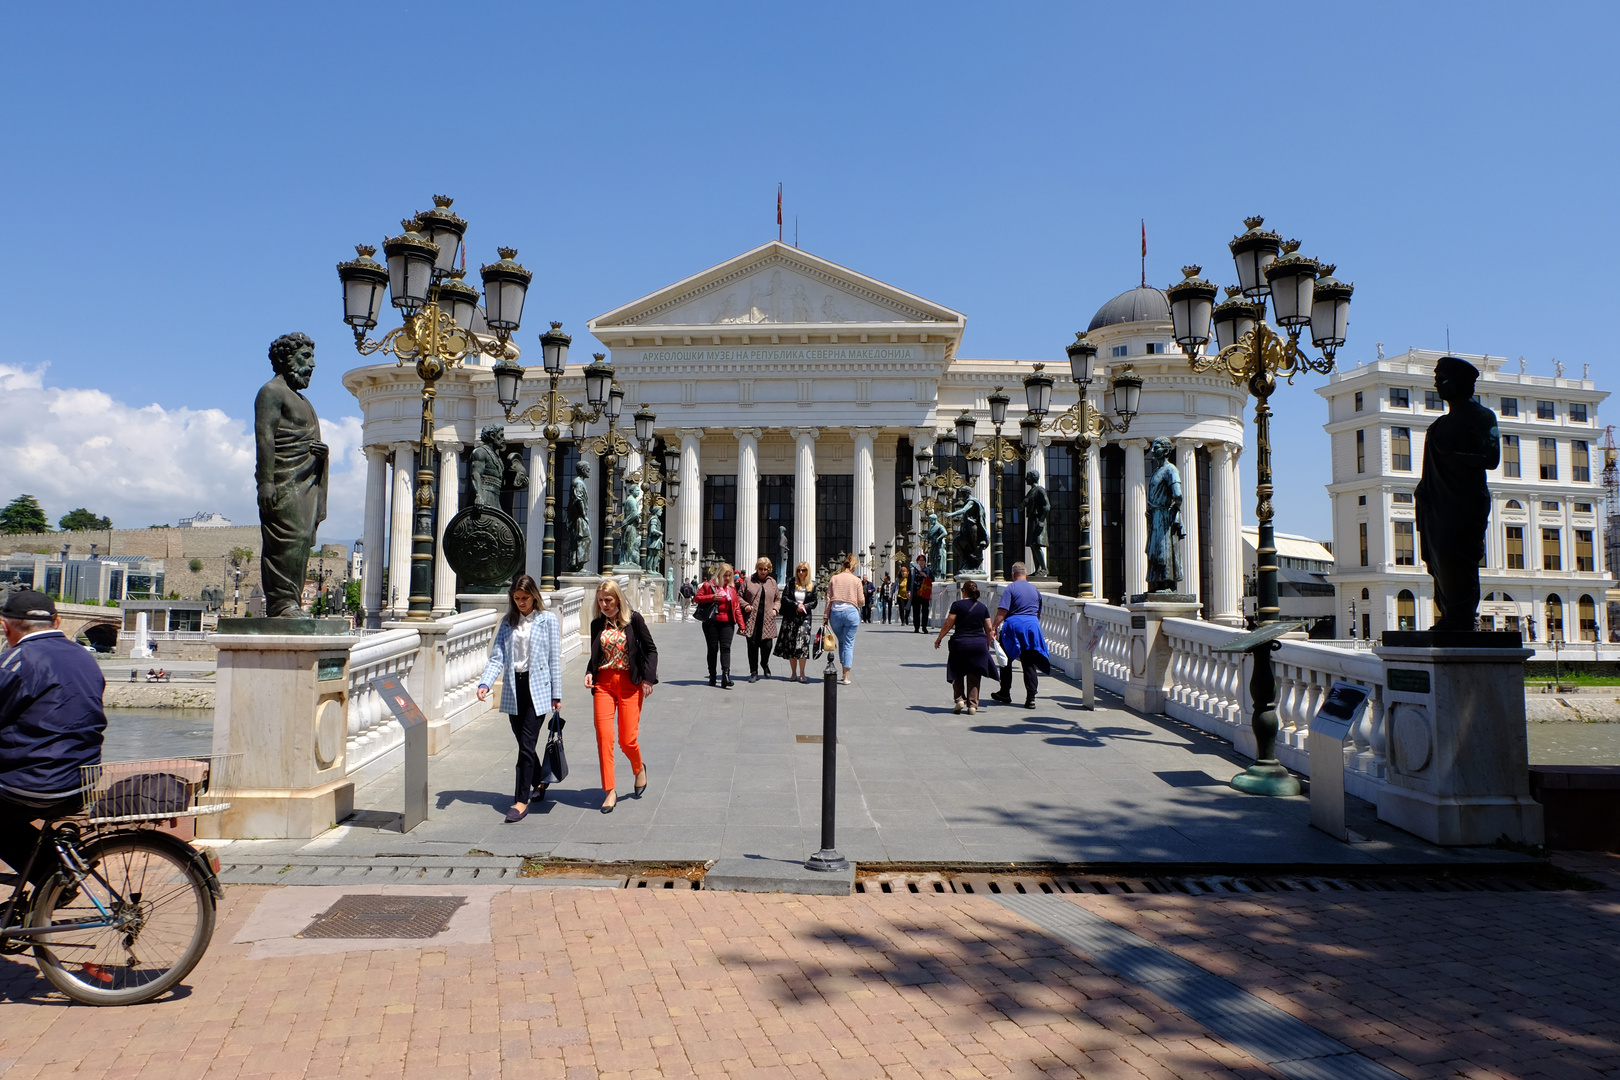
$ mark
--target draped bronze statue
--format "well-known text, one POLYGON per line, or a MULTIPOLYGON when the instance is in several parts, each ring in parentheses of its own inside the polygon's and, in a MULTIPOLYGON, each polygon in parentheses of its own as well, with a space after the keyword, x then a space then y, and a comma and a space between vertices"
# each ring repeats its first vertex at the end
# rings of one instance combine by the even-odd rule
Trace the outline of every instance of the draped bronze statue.
POLYGON ((1182 484, 1179 471, 1171 459, 1174 450, 1170 441, 1161 437, 1153 440, 1148 449, 1148 477, 1146 487, 1147 536, 1146 553, 1148 588, 1150 592, 1174 592, 1183 577, 1180 546, 1184 533, 1182 514, 1182 484))
POLYGON ((320 426, 314 408, 301 392, 309 386, 315 365, 313 340, 300 332, 279 336, 269 347, 269 358, 275 374, 258 392, 255 403, 256 484, 262 543, 260 571, 267 617, 302 618, 301 599, 309 557, 320 524, 325 518, 329 475, 328 446, 320 440, 320 426))

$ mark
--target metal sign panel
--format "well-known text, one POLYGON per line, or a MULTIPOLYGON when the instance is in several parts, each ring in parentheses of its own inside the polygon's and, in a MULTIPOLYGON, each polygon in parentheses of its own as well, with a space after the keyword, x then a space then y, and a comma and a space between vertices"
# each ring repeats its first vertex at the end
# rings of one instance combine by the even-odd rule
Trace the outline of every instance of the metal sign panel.
POLYGON ((407 690, 402 678, 395 674, 371 678, 368 683, 385 701, 394 717, 404 727, 404 803, 402 832, 408 832, 427 818, 428 798, 427 760, 428 756, 428 721, 407 690))
POLYGON ((1303 628, 1306 624, 1304 620, 1280 622, 1266 625, 1234 638, 1223 645, 1215 647, 1214 652, 1245 652, 1265 643, 1277 640, 1287 634, 1303 628))

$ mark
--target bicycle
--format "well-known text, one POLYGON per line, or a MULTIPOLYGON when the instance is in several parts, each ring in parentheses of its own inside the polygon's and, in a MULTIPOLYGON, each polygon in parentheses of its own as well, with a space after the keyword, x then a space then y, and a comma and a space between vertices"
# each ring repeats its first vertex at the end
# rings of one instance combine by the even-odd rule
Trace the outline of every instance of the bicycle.
POLYGON ((216 924, 217 902, 223 898, 216 857, 154 826, 227 809, 225 778, 238 755, 215 755, 207 757, 104 764, 85 768, 85 807, 77 814, 49 821, 0 915, 0 953, 20 953, 32 947, 41 972, 56 989, 75 1001, 96 1006, 129 1005, 152 1000, 175 986, 191 972, 207 950, 216 924), (31 870, 48 848, 60 868, 30 895, 26 893, 31 870))

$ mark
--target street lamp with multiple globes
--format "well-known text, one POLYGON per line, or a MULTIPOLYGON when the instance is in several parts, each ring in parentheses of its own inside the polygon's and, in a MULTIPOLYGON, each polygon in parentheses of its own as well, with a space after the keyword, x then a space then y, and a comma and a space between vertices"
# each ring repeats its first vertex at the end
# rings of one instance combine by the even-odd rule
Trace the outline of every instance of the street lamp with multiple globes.
POLYGON ((617 551, 618 507, 614 489, 614 470, 620 458, 627 457, 633 449, 616 427, 622 410, 624 391, 614 379, 614 370, 603 353, 594 353, 592 364, 585 369, 587 397, 596 411, 592 414, 575 413, 571 422, 572 432, 580 453, 597 454, 603 464, 601 481, 604 504, 603 531, 600 568, 604 575, 610 573, 616 562, 617 551), (609 429, 601 435, 587 438, 587 428, 605 414, 609 429))
POLYGON ((986 462, 992 466, 992 559, 993 581, 1005 581, 1004 546, 1003 538, 1004 522, 1003 508, 1006 464, 1027 460, 1039 450, 1039 419, 1048 410, 1050 403, 1051 378, 1043 376, 1032 376, 1025 379, 1027 415, 1020 423, 1020 438, 1016 444, 1001 435, 1011 398, 998 386, 987 398, 994 435, 983 445, 975 448, 976 419, 969 410, 964 409, 955 422, 956 439, 965 456, 971 474, 976 479, 979 470, 986 462))
MULTIPOLYGON (((1215 306, 1217 287, 1199 277, 1200 266, 1183 267, 1184 280, 1167 288, 1175 339, 1195 372, 1222 370, 1254 395, 1257 448, 1257 625, 1261 628, 1280 624, 1268 402, 1280 375, 1290 383, 1303 369, 1325 374, 1333 370, 1336 351, 1345 341, 1353 285, 1333 278, 1335 267, 1298 254, 1299 241, 1283 242, 1279 234, 1262 229, 1263 217, 1245 218, 1246 231, 1229 242, 1239 282, 1222 305, 1215 306), (1299 348, 1299 337, 1307 326, 1321 357, 1313 360, 1299 348), (1266 322, 1268 297, 1284 338, 1266 322), (1203 350, 1211 339, 1212 326, 1219 351, 1212 355, 1203 350)), ((1256 794, 1297 795, 1301 786, 1274 758, 1278 724, 1275 708, 1275 683, 1268 654, 1279 646, 1274 635, 1248 648, 1255 660, 1250 689, 1254 704, 1252 724, 1257 739, 1256 763, 1232 781, 1233 787, 1256 794)))
MULTIPOLYGON (((1089 394, 1097 348, 1082 332, 1077 332, 1075 341, 1066 347, 1071 377, 1079 393, 1075 405, 1057 417, 1047 420, 1045 407, 1035 414, 1041 423, 1040 432, 1065 439, 1072 439, 1080 450, 1077 482, 1079 501, 1079 582, 1076 594, 1083 599, 1094 596, 1089 489, 1089 449, 1094 442, 1102 442, 1109 433, 1125 434, 1138 411, 1143 381, 1128 363, 1109 382, 1107 407, 1114 417, 1091 406, 1089 394)), ((1043 373, 1044 364, 1036 364, 1032 374, 1025 378, 1026 391, 1032 403, 1036 400, 1032 385, 1039 388, 1045 402, 1049 403, 1052 378, 1043 373)))
POLYGON ((434 195, 435 207, 403 222, 404 232, 383 242, 386 266, 374 262, 375 247, 357 245, 357 259, 339 264, 338 271, 343 288, 344 320, 353 329, 357 351, 364 356, 380 351, 396 355, 398 367, 411 362, 423 384, 407 619, 424 622, 432 618, 434 561, 435 457, 433 438, 433 407, 438 379, 465 360, 487 354, 504 359, 510 354, 510 337, 518 328, 532 273, 515 262, 516 249, 499 247, 500 260, 479 270, 484 284, 485 332, 473 330, 479 293, 464 281, 456 263, 468 222, 451 212, 452 198, 434 195), (365 332, 377 327, 385 293, 403 316, 403 324, 376 341, 368 340, 365 332))
MULTIPOLYGON (((934 576, 950 576, 947 570, 952 570, 954 531, 952 521, 947 515, 953 507, 956 492, 968 479, 977 475, 977 468, 983 464, 970 459, 966 463, 971 477, 964 477, 949 466, 942 473, 932 471, 934 454, 925 446, 916 452, 916 480, 914 484, 908 480, 902 483, 902 495, 909 509, 915 496, 916 506, 925 521, 929 514, 938 514, 940 523, 947 533, 941 565, 929 567, 934 576)), ((924 551, 928 551, 926 526, 918 542, 924 551)))

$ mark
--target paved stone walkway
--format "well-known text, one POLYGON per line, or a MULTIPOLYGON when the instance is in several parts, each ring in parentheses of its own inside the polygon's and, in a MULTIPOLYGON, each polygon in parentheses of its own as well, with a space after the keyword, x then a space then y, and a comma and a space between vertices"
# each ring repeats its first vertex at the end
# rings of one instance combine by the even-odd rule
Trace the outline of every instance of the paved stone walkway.
MULTIPOLYGON (((1135 715, 1105 692, 1087 712, 1077 686, 1055 677, 1044 679, 1037 710, 987 703, 977 715, 955 715, 943 670, 945 652, 908 628, 869 623, 860 629, 853 685, 839 688, 837 847, 848 859, 872 862, 1021 862, 1291 864, 1364 864, 1514 858, 1501 852, 1441 851, 1375 821, 1369 806, 1352 799, 1352 824, 1369 842, 1345 845, 1309 827, 1307 799, 1269 799, 1238 794, 1224 783, 1246 763, 1224 742, 1173 720, 1135 715)), ((662 682, 646 704, 640 738, 651 786, 641 799, 628 797, 632 779, 622 755, 618 757, 619 803, 613 815, 602 815, 595 744, 581 662, 569 666, 564 707, 571 776, 520 824, 502 822, 511 797, 514 753, 506 716, 492 713, 457 732, 448 751, 430 760, 431 818, 403 837, 397 832, 402 780, 398 770, 356 792, 357 817, 311 842, 257 841, 233 843, 227 858, 278 855, 466 855, 471 851, 606 860, 695 860, 737 857, 800 861, 820 847, 822 745, 798 741, 822 731, 823 685, 788 683, 781 660, 774 679, 749 685, 743 647, 734 648, 732 671, 743 679, 729 692, 707 686, 701 629, 694 623, 657 625, 662 682)))
POLYGON ((1150 978, 1140 982, 1050 933, 989 897, 900 893, 831 897, 503 886, 441 887, 466 896, 474 916, 443 941, 407 947, 291 938, 295 909, 319 910, 300 894, 349 890, 230 888, 213 947, 177 996, 145 1006, 113 1010, 65 1005, 22 957, 0 957, 0 1070, 10 1080, 51 1078, 553 1077, 568 1080, 706 1076, 768 1080, 937 1077, 1242 1078, 1371 1076, 1385 1068, 1412 1079, 1451 1077, 1565 1080, 1620 1075, 1620 1006, 1613 989, 1620 858, 1562 859, 1610 888, 1602 892, 1294 893, 1233 897, 1136 894, 1056 897, 1211 973, 1344 1047, 1326 1071, 1265 1064, 1239 1046, 1169 1003, 1150 978))

